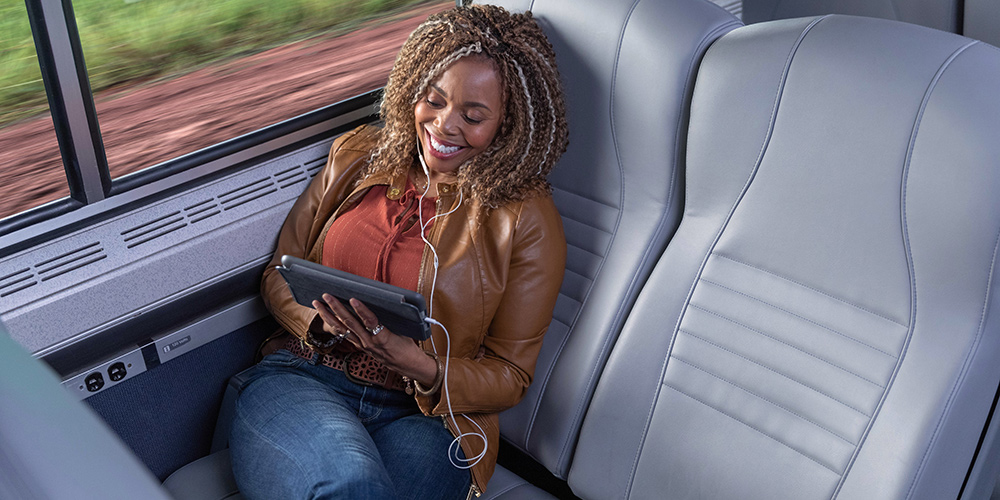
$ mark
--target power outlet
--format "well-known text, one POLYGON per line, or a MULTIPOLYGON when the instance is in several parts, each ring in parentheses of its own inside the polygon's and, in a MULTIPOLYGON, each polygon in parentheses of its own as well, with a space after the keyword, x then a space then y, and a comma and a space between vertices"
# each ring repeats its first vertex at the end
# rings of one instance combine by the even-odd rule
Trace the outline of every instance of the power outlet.
POLYGON ((105 382, 102 374, 98 372, 94 372, 86 377, 85 382, 86 387, 89 392, 96 392, 105 386, 105 382))
POLYGON ((127 374, 127 370, 125 364, 122 362, 118 362, 111 365, 108 369, 108 375, 111 381, 116 382, 122 380, 127 374))

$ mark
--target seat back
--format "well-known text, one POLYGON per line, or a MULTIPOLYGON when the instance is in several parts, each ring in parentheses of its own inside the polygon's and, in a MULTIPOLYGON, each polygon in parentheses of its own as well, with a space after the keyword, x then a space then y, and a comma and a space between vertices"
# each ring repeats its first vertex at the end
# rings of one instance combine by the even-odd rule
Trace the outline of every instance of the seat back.
POLYGON ((154 476, 86 404, 71 397, 53 371, 11 339, 4 327, 0 323, 0 499, 24 499, 135 498, 168 500, 168 496, 154 476))
POLYGON ((958 32, 961 25, 959 0, 743 0, 743 19, 747 24, 780 19, 831 14, 840 14, 864 16, 895 20, 916 24, 954 33, 958 32))
POLYGON ((711 46, 698 73, 688 136, 687 193, 682 221, 637 301, 607 363, 584 422, 568 483, 583 498, 828 499, 957 498, 970 467, 1000 381, 1000 318, 995 273, 1000 223, 1000 97, 1000 52, 984 44, 951 34, 873 18, 831 16, 757 24, 734 30, 711 46))
POLYGON ((530 8, 552 42, 565 89, 570 131, 570 147, 550 177, 563 222, 568 246, 567 269, 550 328, 546 335, 531 387, 521 404, 501 414, 501 432, 506 440, 525 451, 560 478, 565 476, 582 418, 601 369, 639 289, 678 224, 682 194, 682 169, 688 104, 698 61, 711 41, 739 24, 736 19, 707 0, 642 0, 623 2, 600 0, 506 0, 493 2, 517 13, 530 8))

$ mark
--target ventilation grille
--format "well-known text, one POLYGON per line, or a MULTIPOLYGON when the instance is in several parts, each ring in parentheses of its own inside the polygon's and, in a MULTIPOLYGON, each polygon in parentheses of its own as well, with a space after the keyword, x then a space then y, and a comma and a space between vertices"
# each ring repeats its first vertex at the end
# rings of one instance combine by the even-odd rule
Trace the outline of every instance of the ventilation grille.
POLYGON ((5 297, 28 288, 37 284, 38 282, 30 268, 26 268, 4 276, 0 276, 0 297, 5 297))
POLYGON ((127 248, 131 249, 186 227, 267 196, 280 190, 296 186, 311 179, 325 166, 326 155, 304 163, 258 179, 210 199, 205 200, 131 228, 121 233, 127 248))
POLYGON ((6 297, 27 289, 41 282, 47 281, 104 259, 108 256, 100 243, 95 242, 72 251, 64 253, 13 273, 0 276, 0 297, 6 297))

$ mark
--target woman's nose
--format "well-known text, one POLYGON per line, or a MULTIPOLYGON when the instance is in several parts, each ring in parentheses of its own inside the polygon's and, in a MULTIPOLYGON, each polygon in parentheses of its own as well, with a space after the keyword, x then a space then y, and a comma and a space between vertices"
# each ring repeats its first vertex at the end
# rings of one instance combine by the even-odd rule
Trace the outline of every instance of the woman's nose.
POLYGON ((436 116, 435 125, 441 132, 449 134, 454 133, 457 129, 457 123, 458 113, 453 110, 447 108, 441 110, 436 116))

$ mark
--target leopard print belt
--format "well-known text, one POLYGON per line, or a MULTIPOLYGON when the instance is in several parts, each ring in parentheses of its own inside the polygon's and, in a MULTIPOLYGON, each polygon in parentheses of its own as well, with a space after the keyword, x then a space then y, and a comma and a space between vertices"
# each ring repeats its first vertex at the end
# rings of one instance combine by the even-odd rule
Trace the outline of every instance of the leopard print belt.
POLYGON ((349 380, 364 386, 379 386, 387 389, 404 391, 407 385, 403 377, 396 372, 388 369, 380 362, 365 352, 361 351, 343 352, 335 351, 324 355, 320 355, 317 360, 314 351, 302 343, 299 339, 292 337, 286 343, 284 348, 290 352, 315 364, 321 364, 337 370, 343 371, 349 380))

